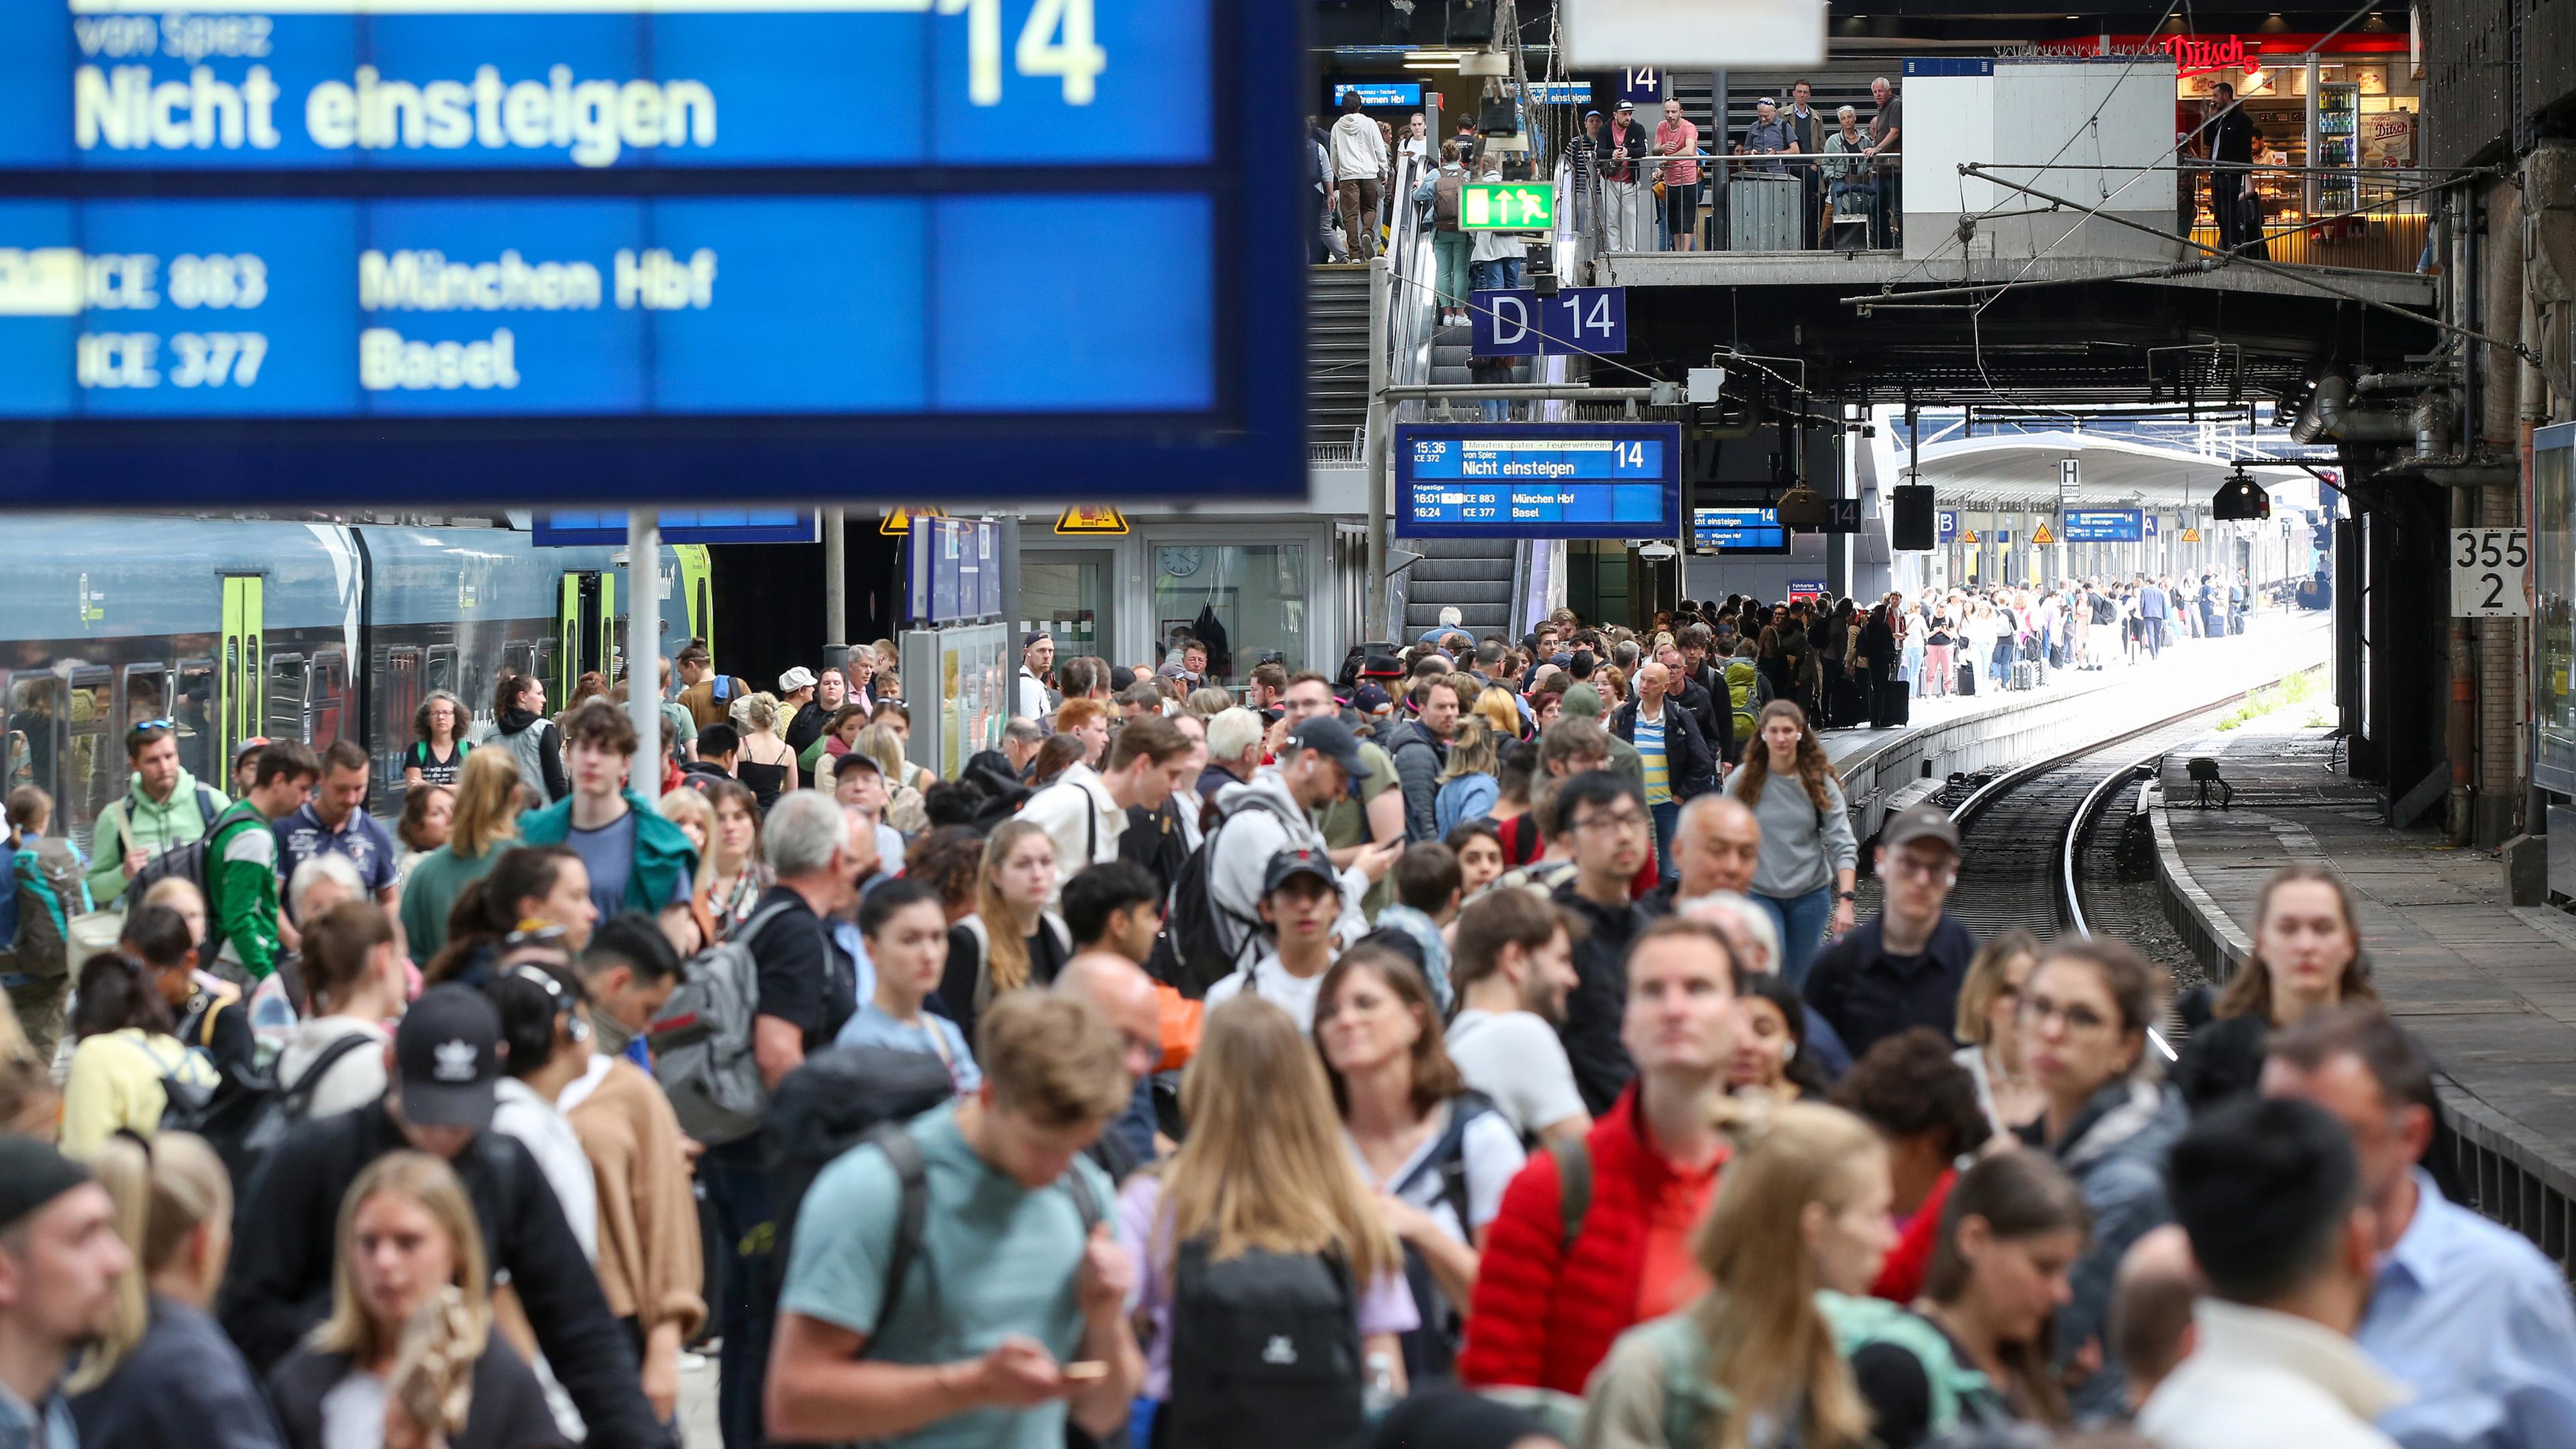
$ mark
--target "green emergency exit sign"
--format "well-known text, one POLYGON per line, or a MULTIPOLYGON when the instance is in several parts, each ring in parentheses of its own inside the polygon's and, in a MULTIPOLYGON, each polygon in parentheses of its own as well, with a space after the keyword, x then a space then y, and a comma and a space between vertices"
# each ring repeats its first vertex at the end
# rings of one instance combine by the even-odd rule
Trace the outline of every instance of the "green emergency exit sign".
POLYGON ((1463 185, 1460 202, 1460 226, 1465 231, 1552 231, 1554 227, 1554 187, 1552 182, 1476 182, 1463 185))

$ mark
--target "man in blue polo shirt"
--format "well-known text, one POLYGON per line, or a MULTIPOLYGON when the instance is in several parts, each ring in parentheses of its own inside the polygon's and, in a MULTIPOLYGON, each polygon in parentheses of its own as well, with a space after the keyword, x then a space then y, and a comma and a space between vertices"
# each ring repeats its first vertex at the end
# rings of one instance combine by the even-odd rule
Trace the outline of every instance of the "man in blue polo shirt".
MULTIPOLYGON (((399 904, 398 850, 388 832, 365 811, 370 784, 370 761, 364 749, 352 740, 334 741, 322 754, 323 782, 304 806, 272 826, 278 847, 278 867, 281 883, 291 882, 298 867, 322 854, 337 854, 349 860, 367 889, 392 915, 399 904)), ((293 946, 292 922, 284 922, 286 940, 293 946)))

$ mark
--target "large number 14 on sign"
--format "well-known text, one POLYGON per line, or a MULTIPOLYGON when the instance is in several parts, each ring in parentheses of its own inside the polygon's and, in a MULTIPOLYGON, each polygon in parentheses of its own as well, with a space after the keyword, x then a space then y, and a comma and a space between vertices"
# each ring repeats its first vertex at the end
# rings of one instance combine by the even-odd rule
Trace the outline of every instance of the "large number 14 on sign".
MULTIPOLYGON (((1014 58, 1016 72, 1023 77, 1054 76, 1061 79, 1063 100, 1067 105, 1088 106, 1096 99, 1096 78, 1107 66, 1106 52, 1095 40, 1094 0, 1037 0, 1017 39, 1014 58)), ((999 105, 1003 93, 1001 0, 937 0, 940 15, 968 15, 969 99, 977 106, 999 105)))

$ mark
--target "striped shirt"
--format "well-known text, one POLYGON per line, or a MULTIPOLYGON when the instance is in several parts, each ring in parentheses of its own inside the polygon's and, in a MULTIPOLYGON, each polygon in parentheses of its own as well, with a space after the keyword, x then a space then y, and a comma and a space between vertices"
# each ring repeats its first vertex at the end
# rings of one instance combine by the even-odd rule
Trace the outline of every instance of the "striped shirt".
POLYGON ((1640 712, 1634 722, 1632 743, 1639 755, 1643 766, 1646 800, 1649 805, 1670 803, 1674 800, 1665 750, 1665 725, 1661 717, 1651 722, 1640 712))

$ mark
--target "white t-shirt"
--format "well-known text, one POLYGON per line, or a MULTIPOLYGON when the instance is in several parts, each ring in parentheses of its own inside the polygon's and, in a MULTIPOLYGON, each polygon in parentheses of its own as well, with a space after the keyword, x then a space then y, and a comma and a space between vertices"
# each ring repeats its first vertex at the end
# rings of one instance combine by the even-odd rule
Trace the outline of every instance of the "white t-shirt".
POLYGON ((389 1396, 388 1380, 372 1373, 352 1369, 327 1391, 320 1402, 322 1449, 381 1449, 385 1432, 384 1422, 389 1396))
POLYGON ((1482 1228, 1498 1215, 1503 1193, 1526 1159, 1518 1133, 1501 1112, 1486 1112, 1468 1123, 1459 1150, 1464 1166, 1469 1223, 1461 1225, 1443 1197, 1440 1172, 1418 1172, 1449 1128, 1445 1114, 1452 1108, 1442 1107, 1443 1118, 1411 1156, 1384 1182, 1374 1180, 1355 1143, 1350 1143, 1354 1164, 1373 1191, 1402 1184, 1401 1198, 1424 1211, 1458 1242, 1473 1244, 1473 1230, 1482 1228))
POLYGON ((1555 1030, 1533 1012, 1494 1013, 1470 1008, 1460 1012, 1448 1028, 1444 1045, 1469 1086, 1492 1099, 1518 1136, 1533 1137, 1552 1124, 1586 1113, 1562 1043, 1555 1030))
MULTIPOLYGON (((1250 970, 1254 994, 1283 1008, 1295 1019, 1301 1031, 1310 1033, 1324 971, 1302 978, 1289 973, 1275 954, 1264 954, 1250 970)), ((1210 1010, 1246 991, 1247 972, 1237 971, 1209 987, 1204 1005, 1210 1010)))

